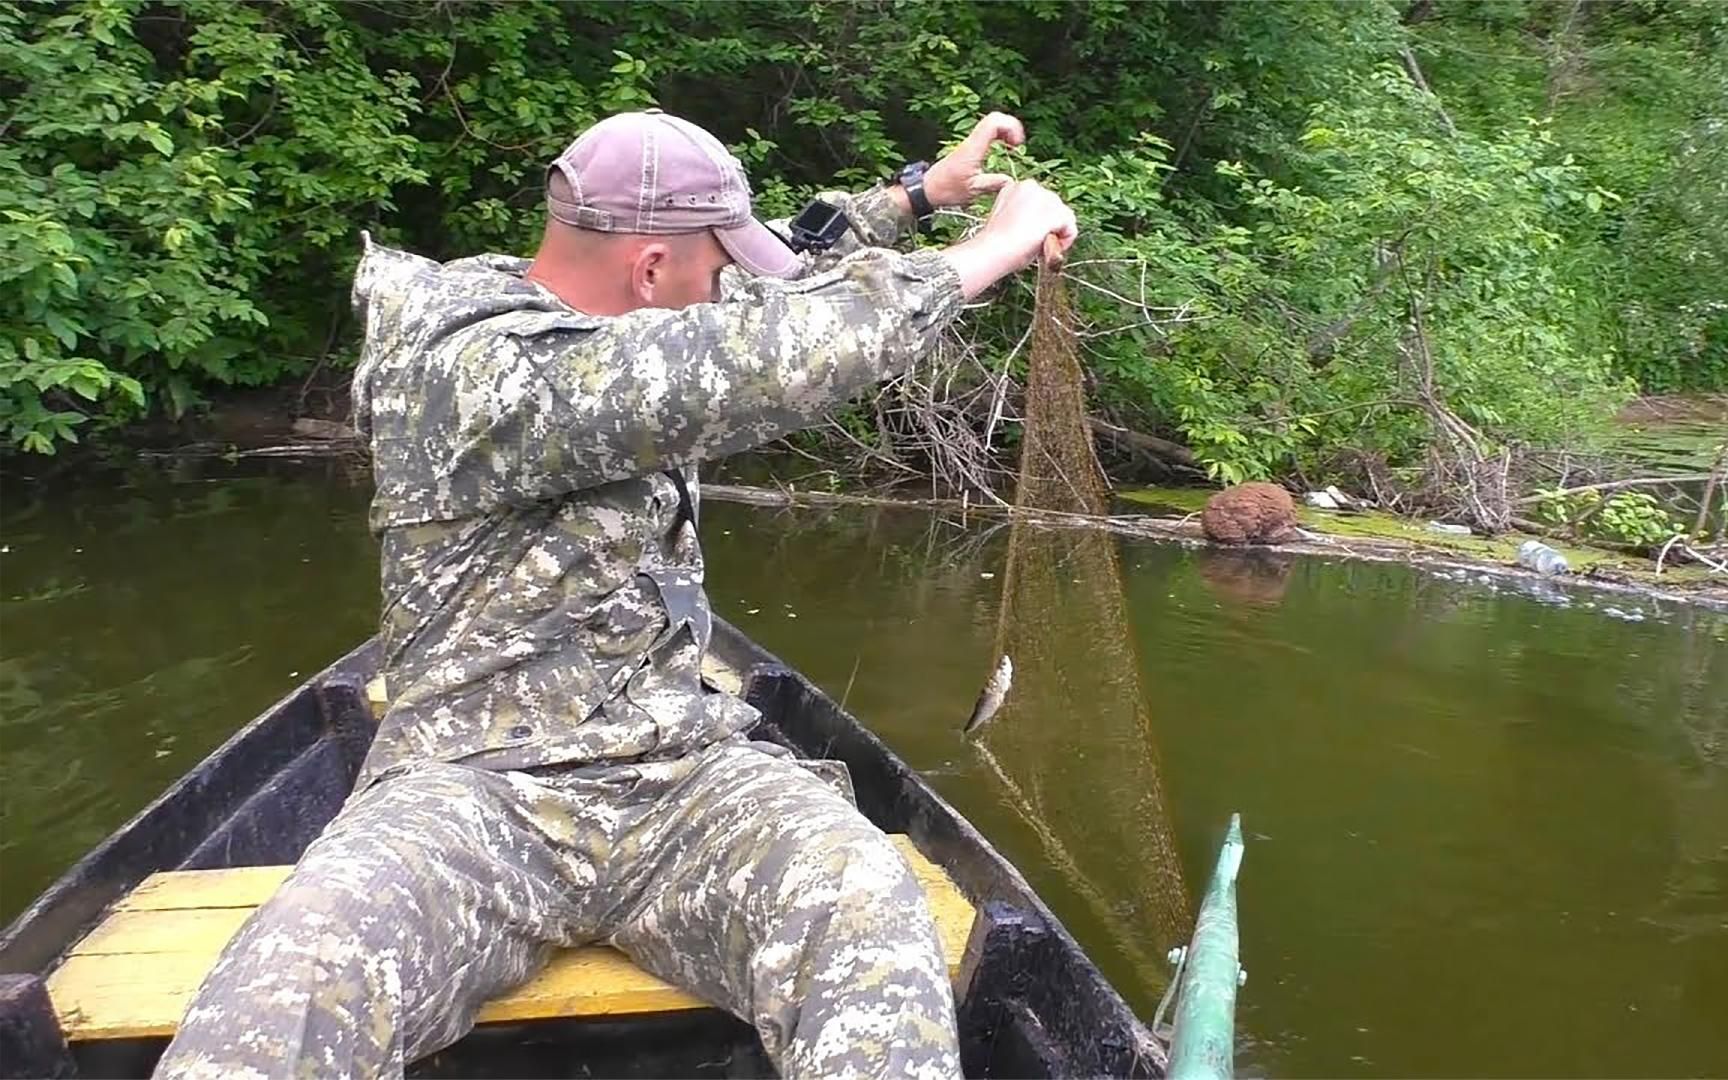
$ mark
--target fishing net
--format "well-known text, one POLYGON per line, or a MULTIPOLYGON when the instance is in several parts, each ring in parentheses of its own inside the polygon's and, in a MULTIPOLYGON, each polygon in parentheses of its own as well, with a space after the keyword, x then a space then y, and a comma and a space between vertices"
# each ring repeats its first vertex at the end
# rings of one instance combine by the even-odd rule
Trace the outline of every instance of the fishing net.
MULTIPOLYGON (((1008 654, 1014 666, 1012 689, 979 751, 1004 788, 1006 800, 1060 872, 1061 886, 1077 894, 1094 926, 1116 944, 1125 969, 1114 974, 1155 994, 1165 982, 1163 952, 1186 939, 1193 925, 1166 806, 1114 536, 1100 528, 1050 527, 1017 512, 1011 529, 997 635, 997 655, 1008 654)), ((1092 446, 1071 309, 1059 265, 1048 262, 1039 270, 1015 507, 1102 516, 1107 508, 1107 487, 1092 446)))

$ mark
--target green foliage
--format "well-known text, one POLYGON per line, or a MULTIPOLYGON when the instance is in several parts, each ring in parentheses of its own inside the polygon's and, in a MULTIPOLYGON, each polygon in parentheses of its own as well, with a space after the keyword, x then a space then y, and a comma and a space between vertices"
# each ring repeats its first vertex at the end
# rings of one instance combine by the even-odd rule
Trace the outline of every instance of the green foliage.
POLYGON ((1537 504, 1537 518, 1549 524, 1569 528, 1576 537, 1639 547, 1654 547, 1685 531, 1684 527, 1676 523, 1655 497, 1643 491, 1623 490, 1604 498, 1600 491, 1588 490, 1568 493, 1560 491, 1539 492, 1543 499, 1537 504))
POLYGON ((1601 308, 1595 332, 1616 349, 1618 366, 1651 391, 1720 389, 1728 385, 1728 220, 1728 6, 1713 3, 1565 2, 1480 3, 1473 0, 1439 0, 1413 37, 1427 71, 1462 120, 1474 125, 1505 125, 1529 115, 1550 119, 1555 139, 1571 153, 1594 185, 1623 196, 1564 234, 1566 270, 1583 290, 1594 290, 1601 308))
MULTIPOLYGON (((583 126, 613 111, 657 104, 712 128, 749 164, 763 213, 787 214, 820 185, 864 185, 958 137, 982 111, 1002 107, 1023 116, 1034 142, 1004 165, 1054 182, 1078 207, 1086 236, 1074 259, 1095 398, 1135 423, 1182 437, 1221 480, 1333 468, 1348 451, 1411 464, 1431 435, 1413 397, 1409 325, 1419 311, 1437 389, 1451 408, 1498 442, 1576 439, 1627 390, 1617 372, 1659 388, 1728 386, 1728 189, 1724 15, 1710 5, 1595 4, 1571 24, 1562 0, 1242 4, 1035 0, 983 4, 792 0, 468 4, 92 0, 47 6, 0 0, 0 248, 0 442, 44 452, 90 428, 158 410, 177 415, 220 386, 273 384, 352 357, 347 288, 360 228, 434 257, 531 248, 540 230, 542 166, 583 126), (1397 62, 1412 47, 1459 129, 1453 135, 1397 62)), ((1026 289, 975 315, 977 338, 1006 356, 1026 327, 1026 289)))
POLYGON ((1608 499, 1595 519, 1595 533, 1601 537, 1634 545, 1652 546, 1663 542, 1684 530, 1676 524, 1653 496, 1646 492, 1632 491, 1620 491, 1608 499))
POLYGON ((1413 460, 1430 435, 1418 401, 1421 379, 1411 329, 1417 313, 1441 400, 1497 441, 1548 444, 1587 439, 1630 389, 1611 375, 1613 354, 1592 332, 1594 295, 1567 278, 1559 255, 1565 232, 1613 202, 1556 143, 1546 125, 1530 122, 1490 136, 1445 132, 1433 104, 1395 67, 1381 66, 1334 87, 1335 99, 1316 104, 1277 163, 1217 162, 1211 208, 1229 197, 1234 212, 1227 218, 1166 194, 1170 145, 1152 136, 1091 161, 1045 164, 1090 227, 1078 266, 1092 263, 1095 288, 1081 289, 1082 312, 1105 334, 1089 342, 1090 363, 1106 399, 1179 432, 1216 479, 1232 482, 1333 465, 1343 448, 1397 462, 1413 460), (1133 325, 1118 298, 1143 292, 1147 302, 1180 320, 1172 330, 1133 325))
POLYGON ((1218 168, 1238 180, 1248 233, 1243 249, 1251 255, 1250 285, 1263 323, 1283 323, 1285 358, 1268 421, 1350 403, 1392 402, 1406 405, 1336 414, 1305 440, 1317 451, 1342 443, 1395 454, 1411 437, 1409 402, 1418 395, 1421 353, 1431 354, 1434 381, 1445 403, 1480 430, 1503 440, 1553 443, 1575 438, 1617 402, 1609 351, 1579 330, 1590 325, 1586 304, 1556 264, 1563 231, 1614 196, 1594 187, 1541 126, 1527 125, 1486 136, 1441 131, 1432 105, 1393 67, 1376 70, 1349 99, 1317 106, 1285 164, 1295 183, 1280 183, 1230 162, 1218 168))
POLYGON ((102 2, 70 7, 0 5, 0 84, 12 105, 6 124, 13 136, 0 146, 0 243, 9 255, 0 278, 0 420, 11 442, 44 453, 92 418, 125 419, 153 401, 178 415, 211 384, 263 384, 302 366, 334 301, 331 287, 350 258, 331 244, 351 239, 353 220, 391 207, 392 187, 424 178, 408 157, 414 141, 399 131, 413 99, 401 74, 372 75, 333 8, 300 4, 277 25, 263 9, 218 3, 186 3, 174 17, 136 3, 102 2), (316 62, 290 40, 297 33, 322 39, 316 62), (164 40, 158 23, 177 24, 164 40))

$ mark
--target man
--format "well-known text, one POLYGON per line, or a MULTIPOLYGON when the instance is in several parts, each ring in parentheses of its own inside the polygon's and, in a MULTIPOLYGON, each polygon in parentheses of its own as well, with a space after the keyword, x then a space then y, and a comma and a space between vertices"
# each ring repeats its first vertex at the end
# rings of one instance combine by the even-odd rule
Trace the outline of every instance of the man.
POLYGON ((696 529, 696 462, 741 451, 805 426, 929 348, 966 299, 1034 260, 1047 234, 1072 243, 1074 215, 1043 187, 980 172, 991 143, 1025 138, 1014 118, 992 114, 928 173, 841 200, 856 233, 821 258, 800 257, 753 216, 738 162, 699 126, 655 111, 615 116, 588 129, 549 168, 547 228, 533 263, 491 255, 440 264, 367 242, 353 290, 367 338, 355 381, 356 420, 371 439, 377 487, 371 523, 382 544, 382 658, 390 702, 349 802, 222 955, 157 1069, 160 1076, 400 1075, 405 1064, 461 1038, 484 1002, 533 975, 554 947, 606 940, 646 969, 752 1022, 783 1075, 957 1076, 952 992, 921 890, 897 852, 836 787, 774 747, 746 740, 757 714, 737 698, 703 691, 699 665, 711 631, 696 529), (998 197, 983 229, 963 244, 906 255, 888 249, 914 230, 913 206, 959 205, 992 190, 998 197), (720 300, 722 274, 754 274, 720 300))

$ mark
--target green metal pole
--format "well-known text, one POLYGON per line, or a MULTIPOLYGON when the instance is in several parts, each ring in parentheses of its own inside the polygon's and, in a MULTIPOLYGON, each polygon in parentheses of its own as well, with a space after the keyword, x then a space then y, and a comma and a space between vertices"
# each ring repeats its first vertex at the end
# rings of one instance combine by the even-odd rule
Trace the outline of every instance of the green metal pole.
POLYGON ((1169 1077, 1173 1080, 1229 1080, 1233 1075, 1235 993, 1243 976, 1240 966, 1235 885, 1244 850, 1239 814, 1233 814, 1182 967, 1172 1039, 1169 1077))

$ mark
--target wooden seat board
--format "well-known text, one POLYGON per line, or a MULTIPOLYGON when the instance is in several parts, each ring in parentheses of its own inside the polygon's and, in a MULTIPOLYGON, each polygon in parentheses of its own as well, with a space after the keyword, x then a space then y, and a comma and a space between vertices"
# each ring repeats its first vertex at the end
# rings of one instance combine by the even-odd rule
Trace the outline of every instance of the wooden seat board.
POLYGON ((268 865, 214 870, 181 871, 151 875, 113 906, 113 912, 188 909, 207 909, 231 907, 254 908, 274 893, 293 867, 284 865, 268 865))
MULTIPOLYGON (((48 979, 49 991, 67 1037, 74 1040, 171 1035, 195 990, 223 947, 254 909, 274 891, 292 868, 270 866, 154 874, 115 906, 101 924, 75 946, 65 961, 48 979)), ((703 1007, 703 1002, 643 971, 615 949, 596 945, 560 951, 531 981, 486 1005, 478 1015, 481 1023, 563 1016, 615 1016, 703 1007)), ((903 835, 891 837, 920 881, 939 932, 951 974, 958 971, 975 911, 941 868, 928 861, 903 835)))

